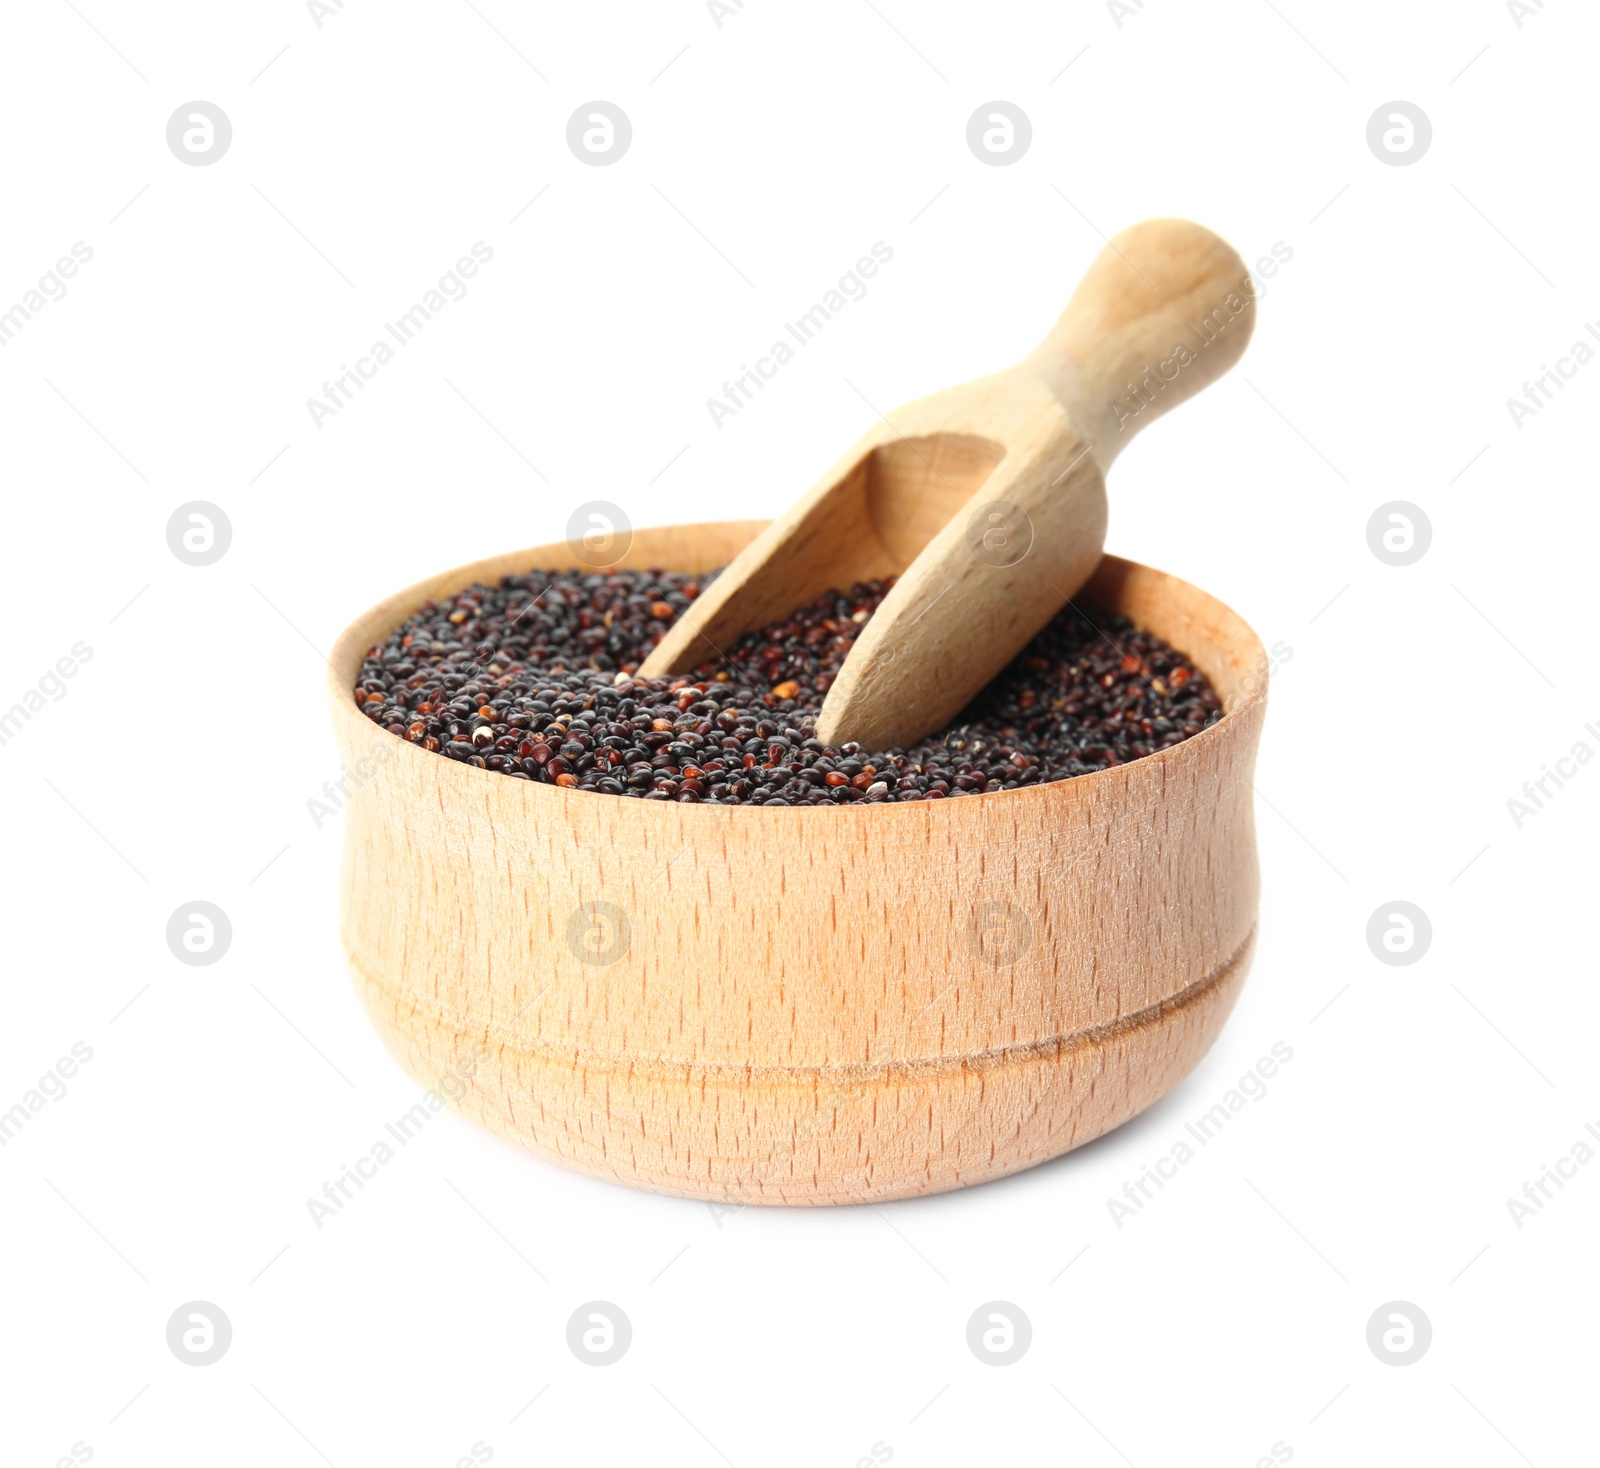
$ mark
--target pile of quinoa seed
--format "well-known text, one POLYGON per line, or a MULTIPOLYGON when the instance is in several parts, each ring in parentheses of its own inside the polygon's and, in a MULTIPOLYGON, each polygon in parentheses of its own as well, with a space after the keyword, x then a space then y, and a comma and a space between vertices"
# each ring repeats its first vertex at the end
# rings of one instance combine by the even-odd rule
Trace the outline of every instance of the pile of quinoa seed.
POLYGON ((1221 718, 1220 703, 1204 676, 1182 655, 1121 617, 1068 605, 946 729, 905 750, 869 751, 854 743, 825 747, 814 735, 822 703, 850 648, 893 582, 875 581, 828 593, 784 620, 740 638, 722 662, 664 679, 640 680, 632 674, 713 576, 653 570, 573 571, 506 576, 498 586, 472 585, 447 600, 427 602, 364 660, 353 698, 373 723, 431 752, 514 778, 618 796, 699 803, 782 806, 917 801, 1008 790, 1109 768, 1178 744, 1221 718))

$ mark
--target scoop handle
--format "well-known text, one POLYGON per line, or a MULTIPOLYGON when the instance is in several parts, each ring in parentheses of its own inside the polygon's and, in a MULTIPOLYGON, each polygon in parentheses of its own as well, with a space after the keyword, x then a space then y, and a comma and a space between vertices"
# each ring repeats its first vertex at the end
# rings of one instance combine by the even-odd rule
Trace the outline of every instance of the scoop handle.
POLYGON ((1197 223, 1180 219, 1154 219, 1135 224, 1113 237, 1089 268, 1058 321, 1023 363, 1044 379, 1066 407, 1103 473, 1136 432, 1217 378, 1236 362, 1250 339, 1255 317, 1255 286, 1241 258, 1223 239, 1197 223))

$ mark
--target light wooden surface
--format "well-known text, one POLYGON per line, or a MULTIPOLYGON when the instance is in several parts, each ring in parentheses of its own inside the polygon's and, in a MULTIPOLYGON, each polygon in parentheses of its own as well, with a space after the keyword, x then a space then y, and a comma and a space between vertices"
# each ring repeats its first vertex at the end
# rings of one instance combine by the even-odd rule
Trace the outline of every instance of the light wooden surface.
POLYGON ((828 589, 897 573, 901 578, 857 641, 826 698, 817 733, 827 743, 859 742, 871 751, 904 746, 949 722, 1078 590, 1099 561, 1108 518, 1104 474, 1134 433, 1226 371, 1241 354, 1253 328, 1254 302, 1247 269, 1231 247, 1197 223, 1154 219, 1122 231, 1099 255, 1046 339, 1021 364, 907 405, 878 423, 700 597, 641 668, 643 677, 686 671, 715 658, 742 633, 780 618, 828 589))
MULTIPOLYGON (((350 695, 363 654, 423 602, 471 583, 571 561, 562 543, 451 570, 387 599, 344 632, 331 656, 330 699, 343 761, 367 780, 346 809, 341 931, 357 988, 385 1044, 422 1087, 438 1087, 463 1114, 561 1163, 636 1186, 716 1200, 808 1204, 888 1199, 958 1187, 1028 1167, 1094 1138, 1150 1105, 1194 1066, 1225 1021, 1249 962, 1256 921, 1257 875, 1250 778, 1264 707, 1265 659, 1254 633, 1226 607, 1176 578, 1107 557, 1085 592, 1184 650, 1212 681, 1229 712, 1217 725, 1172 750, 1088 777, 956 800, 834 808, 736 808, 643 801, 529 784, 433 755, 393 737, 357 712, 350 695), (604 903, 627 916, 626 950, 602 967, 617 928, 604 903)), ((761 527, 739 522, 638 532, 625 564, 700 571, 728 561, 761 527)))

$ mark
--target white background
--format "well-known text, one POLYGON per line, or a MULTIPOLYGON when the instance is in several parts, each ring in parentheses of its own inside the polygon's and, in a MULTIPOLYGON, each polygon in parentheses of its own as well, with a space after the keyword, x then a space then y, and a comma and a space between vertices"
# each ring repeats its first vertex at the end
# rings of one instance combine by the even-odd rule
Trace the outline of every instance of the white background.
POLYGON ((748 4, 717 27, 702 4, 348 3, 318 28, 301 4, 44 2, 6 14, 0 308, 14 303, 79 239, 94 259, 0 350, 7 624, 0 646, 0 707, 9 707, 79 640, 94 656, 0 752, 5 934, 0 1110, 80 1041, 94 1057, 1 1151, 0 1457, 44 1466, 80 1445, 104 1464, 450 1465, 480 1442, 499 1461, 852 1464, 882 1443, 899 1463, 1253 1464, 1278 1446, 1301 1464, 1592 1462, 1600 1165, 1587 1166, 1519 1230, 1506 1203, 1598 1123, 1592 840, 1600 771, 1590 764, 1518 830, 1506 802, 1600 722, 1592 597, 1594 364, 1518 429, 1505 405, 1595 319, 1593 7, 1553 0, 1519 26, 1502 3, 1147 2, 1117 24, 1104 5, 748 4), (1205 1062, 1145 1117, 1057 1163, 972 1191, 874 1209, 713 1211, 567 1173, 446 1114, 319 1232, 305 1202, 418 1099, 359 1011, 337 943, 338 820, 315 829, 306 804, 339 769, 323 707, 324 651, 361 609, 438 568, 561 537, 575 504, 614 499, 641 525, 777 512, 892 404, 1006 365, 1042 335, 1107 233, 1156 213, 1196 217, 1254 259, 1289 246, 1241 366, 1132 446, 1111 475, 1111 548, 1202 584, 1291 651, 1276 674, 1257 781, 1264 880, 1260 947, 1238 1010, 1205 1062), (894 260, 752 404, 716 429, 705 402, 878 239, 894 260), (316 428, 304 403, 479 239, 494 260, 351 405, 316 428), (1258 1100, 1121 1229, 1106 1205, 1277 1041, 1294 1053, 1258 1100), (163 939, 169 913, 197 898, 229 913, 233 947, 213 968, 180 966, 163 939), (614 167, 585 167, 564 142, 568 115, 595 97, 627 111, 633 146, 614 167), (194 498, 224 507, 235 539, 214 567, 181 565, 164 540, 171 511, 194 498), (967 117, 996 97, 1028 112, 1033 146, 1011 167, 985 167, 965 145, 967 117), (1370 913, 1401 898, 1430 915, 1432 949, 1412 967, 1381 965, 1364 938, 1370 913), (213 166, 185 167, 165 145, 167 117, 194 98, 227 112, 234 142, 213 166), (568 1352, 567 1316, 597 1297, 629 1314, 632 1350, 603 1371, 568 1352), (1368 116, 1394 98, 1428 113, 1433 146, 1411 167, 1386 167, 1366 145, 1368 116), (1368 516, 1396 498, 1422 506, 1434 529, 1427 556, 1395 569, 1368 551, 1368 516), (1004 1370, 974 1359, 966 1319, 993 1298, 1027 1312, 1033 1347, 1004 1370), (232 1348, 203 1370, 174 1359, 165 1322, 195 1298, 228 1314, 232 1348), (1428 1355, 1397 1369, 1368 1350, 1368 1316, 1399 1298, 1432 1320, 1428 1355))

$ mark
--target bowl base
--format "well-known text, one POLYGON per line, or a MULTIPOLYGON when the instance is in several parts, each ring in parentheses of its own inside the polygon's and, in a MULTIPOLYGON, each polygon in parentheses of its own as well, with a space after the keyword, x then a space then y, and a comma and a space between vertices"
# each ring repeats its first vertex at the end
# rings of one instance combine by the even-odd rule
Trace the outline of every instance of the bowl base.
POLYGON ((1221 968, 1160 1003, 1092 1029, 979 1054, 806 1067, 701 1066, 609 1057, 500 1033, 495 1027, 463 1028, 455 1015, 421 1009, 418 994, 382 984, 346 949, 355 985, 387 1048, 412 1077, 461 1114, 555 1162, 629 1186, 720 1203, 802 1206, 879 1202, 957 1189, 1017 1172, 1059 1156, 1112 1130, 1159 1100, 1199 1062, 1223 1027, 1248 972, 1255 929, 1221 968))

